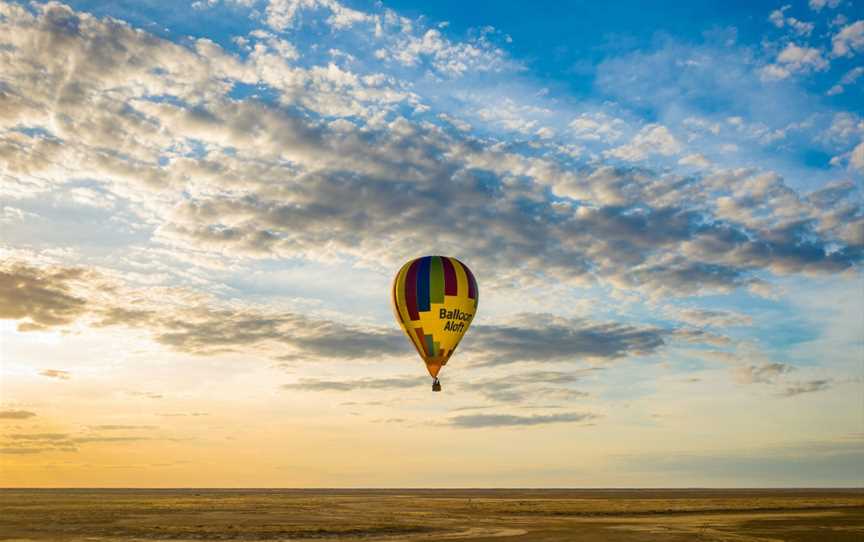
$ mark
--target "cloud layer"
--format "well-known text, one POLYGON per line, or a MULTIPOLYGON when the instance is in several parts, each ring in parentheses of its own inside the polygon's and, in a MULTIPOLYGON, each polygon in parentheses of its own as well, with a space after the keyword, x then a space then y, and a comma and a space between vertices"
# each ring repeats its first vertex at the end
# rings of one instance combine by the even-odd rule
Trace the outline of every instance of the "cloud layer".
MULTIPOLYGON (((2 148, 14 198, 29 198, 79 178, 95 178, 108 193, 135 203, 135 214, 148 222, 154 241, 182 250, 246 257, 355 258, 369 265, 394 266, 421 247, 469 258, 487 284, 525 283, 531 276, 572 284, 595 284, 657 296, 729 291, 743 286, 764 293, 763 273, 839 273, 861 262, 864 223, 852 183, 829 199, 794 191, 776 174, 732 168, 690 178, 630 165, 593 164, 568 168, 556 152, 528 153, 506 143, 467 135, 427 114, 422 98, 391 78, 352 72, 337 63, 304 68, 291 60, 280 37, 264 32, 246 38, 246 52, 232 53, 203 38, 182 47, 119 22, 77 13, 62 5, 48 4, 31 11, 15 5, 4 5, 2 65, 8 81, 3 93, 2 148), (272 98, 236 95, 243 85, 265 88, 272 98)), ((609 149, 608 156, 626 161, 682 154, 682 143, 662 124, 642 126, 627 144, 609 149)), ((293 25, 301 8, 270 4, 268 21, 278 30, 293 25)), ((367 21, 330 2, 317 7, 333 13, 335 27, 367 21)), ((71 317, 77 309, 76 301, 53 294, 59 304, 43 323, 71 317)), ((459 54, 440 44, 450 66, 459 54)), ((422 50, 438 51, 435 43, 425 43, 422 50)))

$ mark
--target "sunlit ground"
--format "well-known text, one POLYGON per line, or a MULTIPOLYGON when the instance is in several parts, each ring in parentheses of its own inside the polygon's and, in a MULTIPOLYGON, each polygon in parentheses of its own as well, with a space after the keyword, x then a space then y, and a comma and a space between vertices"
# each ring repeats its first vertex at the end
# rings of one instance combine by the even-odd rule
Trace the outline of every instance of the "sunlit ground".
POLYGON ((231 540, 473 540, 688 541, 696 540, 750 542, 775 540, 809 542, 824 541, 860 541, 864 535, 864 490, 5 490, 0 493, 0 540, 32 541, 231 540))

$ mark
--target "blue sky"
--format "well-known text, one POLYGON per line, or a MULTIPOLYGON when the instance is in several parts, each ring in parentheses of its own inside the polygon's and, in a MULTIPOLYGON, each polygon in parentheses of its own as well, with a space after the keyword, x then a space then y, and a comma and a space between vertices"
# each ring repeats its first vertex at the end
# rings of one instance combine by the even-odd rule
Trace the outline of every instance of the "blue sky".
MULTIPOLYGON (((861 63, 854 54, 836 56, 821 66, 799 65, 783 81, 755 76, 787 45, 830 50, 837 29, 861 17, 861 9, 852 2, 813 9, 805 2, 782 4, 752 2, 668 3, 660 9, 642 9, 638 2, 601 5, 594 3, 533 3, 529 6, 479 3, 460 8, 448 2, 425 5, 399 2, 393 5, 343 4, 364 13, 383 14, 388 8, 413 21, 419 29, 436 31, 455 42, 482 39, 490 47, 500 51, 510 70, 462 74, 455 90, 452 81, 430 80, 414 70, 374 59, 373 43, 361 32, 334 31, 324 20, 327 8, 305 8, 283 33, 305 48, 295 63, 308 66, 330 62, 332 49, 341 47, 368 69, 421 80, 414 82, 437 109, 465 114, 475 100, 495 100, 506 94, 516 108, 540 108, 531 114, 562 130, 561 111, 608 108, 629 119, 645 122, 678 121, 696 116, 714 123, 738 116, 757 126, 737 129, 755 131, 764 141, 756 148, 737 150, 735 163, 766 164, 783 172, 791 184, 813 176, 824 182, 835 151, 851 144, 815 140, 819 130, 825 132, 838 112, 862 114, 860 86, 853 83, 848 91, 833 93, 829 91, 861 63), (675 61, 689 57, 691 63, 682 73, 675 69, 675 61), (806 120, 814 129, 801 129, 794 125, 806 120), (804 24, 804 34, 791 25, 804 24)), ((231 40, 260 28, 266 7, 262 2, 201 2, 195 10, 167 10, 161 2, 71 2, 80 9, 125 20, 178 42, 204 37, 242 56, 245 52, 231 40)), ((272 97, 265 86, 238 84, 231 95, 272 97)), ((732 145, 740 136, 718 138, 732 145)))
POLYGON ((847 465, 861 458, 862 302, 864 131, 864 11, 851 1, 671 3, 646 12, 634 3, 341 3, 336 0, 202 0, 183 4, 156 2, 0 3, 0 211, 0 312, 4 370, 0 451, 14 458, 16 480, 75 485, 137 485, 143 475, 161 485, 478 485, 789 485, 858 484, 847 465), (393 322, 387 293, 393 273, 408 258, 437 253, 458 257, 473 269, 483 292, 478 318, 444 375, 448 393, 429 399, 421 365, 393 322), (431 481, 415 461, 391 464, 374 458, 376 446, 410 437, 417 459, 428 455, 429 426, 452 443, 454 462, 431 481), (536 437, 488 464, 478 452, 496 453, 519 430, 536 437), (342 435, 367 461, 327 451, 332 433, 342 435), (216 451, 205 481, 189 461, 204 448, 216 451), (251 473, 233 461, 271 442, 251 473), (103 425, 129 428, 121 442, 92 429, 103 425), (779 456, 769 478, 751 471, 779 456), (111 466, 88 480, 85 465, 111 466), (141 459, 155 454, 167 471, 141 459), (46 444, 39 434, 65 435, 46 444), (658 457, 682 458, 678 467, 658 457))

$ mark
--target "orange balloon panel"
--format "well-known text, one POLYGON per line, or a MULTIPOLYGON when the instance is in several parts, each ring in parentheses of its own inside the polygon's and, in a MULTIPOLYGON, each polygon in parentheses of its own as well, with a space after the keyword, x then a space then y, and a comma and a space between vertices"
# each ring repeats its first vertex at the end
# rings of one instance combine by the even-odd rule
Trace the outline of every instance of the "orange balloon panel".
POLYGON ((424 256, 410 261, 403 265, 394 280, 392 291, 393 307, 396 318, 426 364, 429 373, 436 378, 441 368, 445 365, 470 325, 477 310, 479 293, 476 280, 469 268, 457 259, 443 256, 424 256))

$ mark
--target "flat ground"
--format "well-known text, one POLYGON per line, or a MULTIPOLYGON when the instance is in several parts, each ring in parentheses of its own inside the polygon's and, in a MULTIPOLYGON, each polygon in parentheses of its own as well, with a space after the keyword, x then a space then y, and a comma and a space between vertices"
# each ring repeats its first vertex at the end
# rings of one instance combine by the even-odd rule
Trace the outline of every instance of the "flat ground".
POLYGON ((864 541, 864 490, 292 490, 207 490, 0 490, 0 541, 86 541, 319 540, 460 541, 584 541, 588 542, 703 541, 753 542, 784 541, 864 541))

